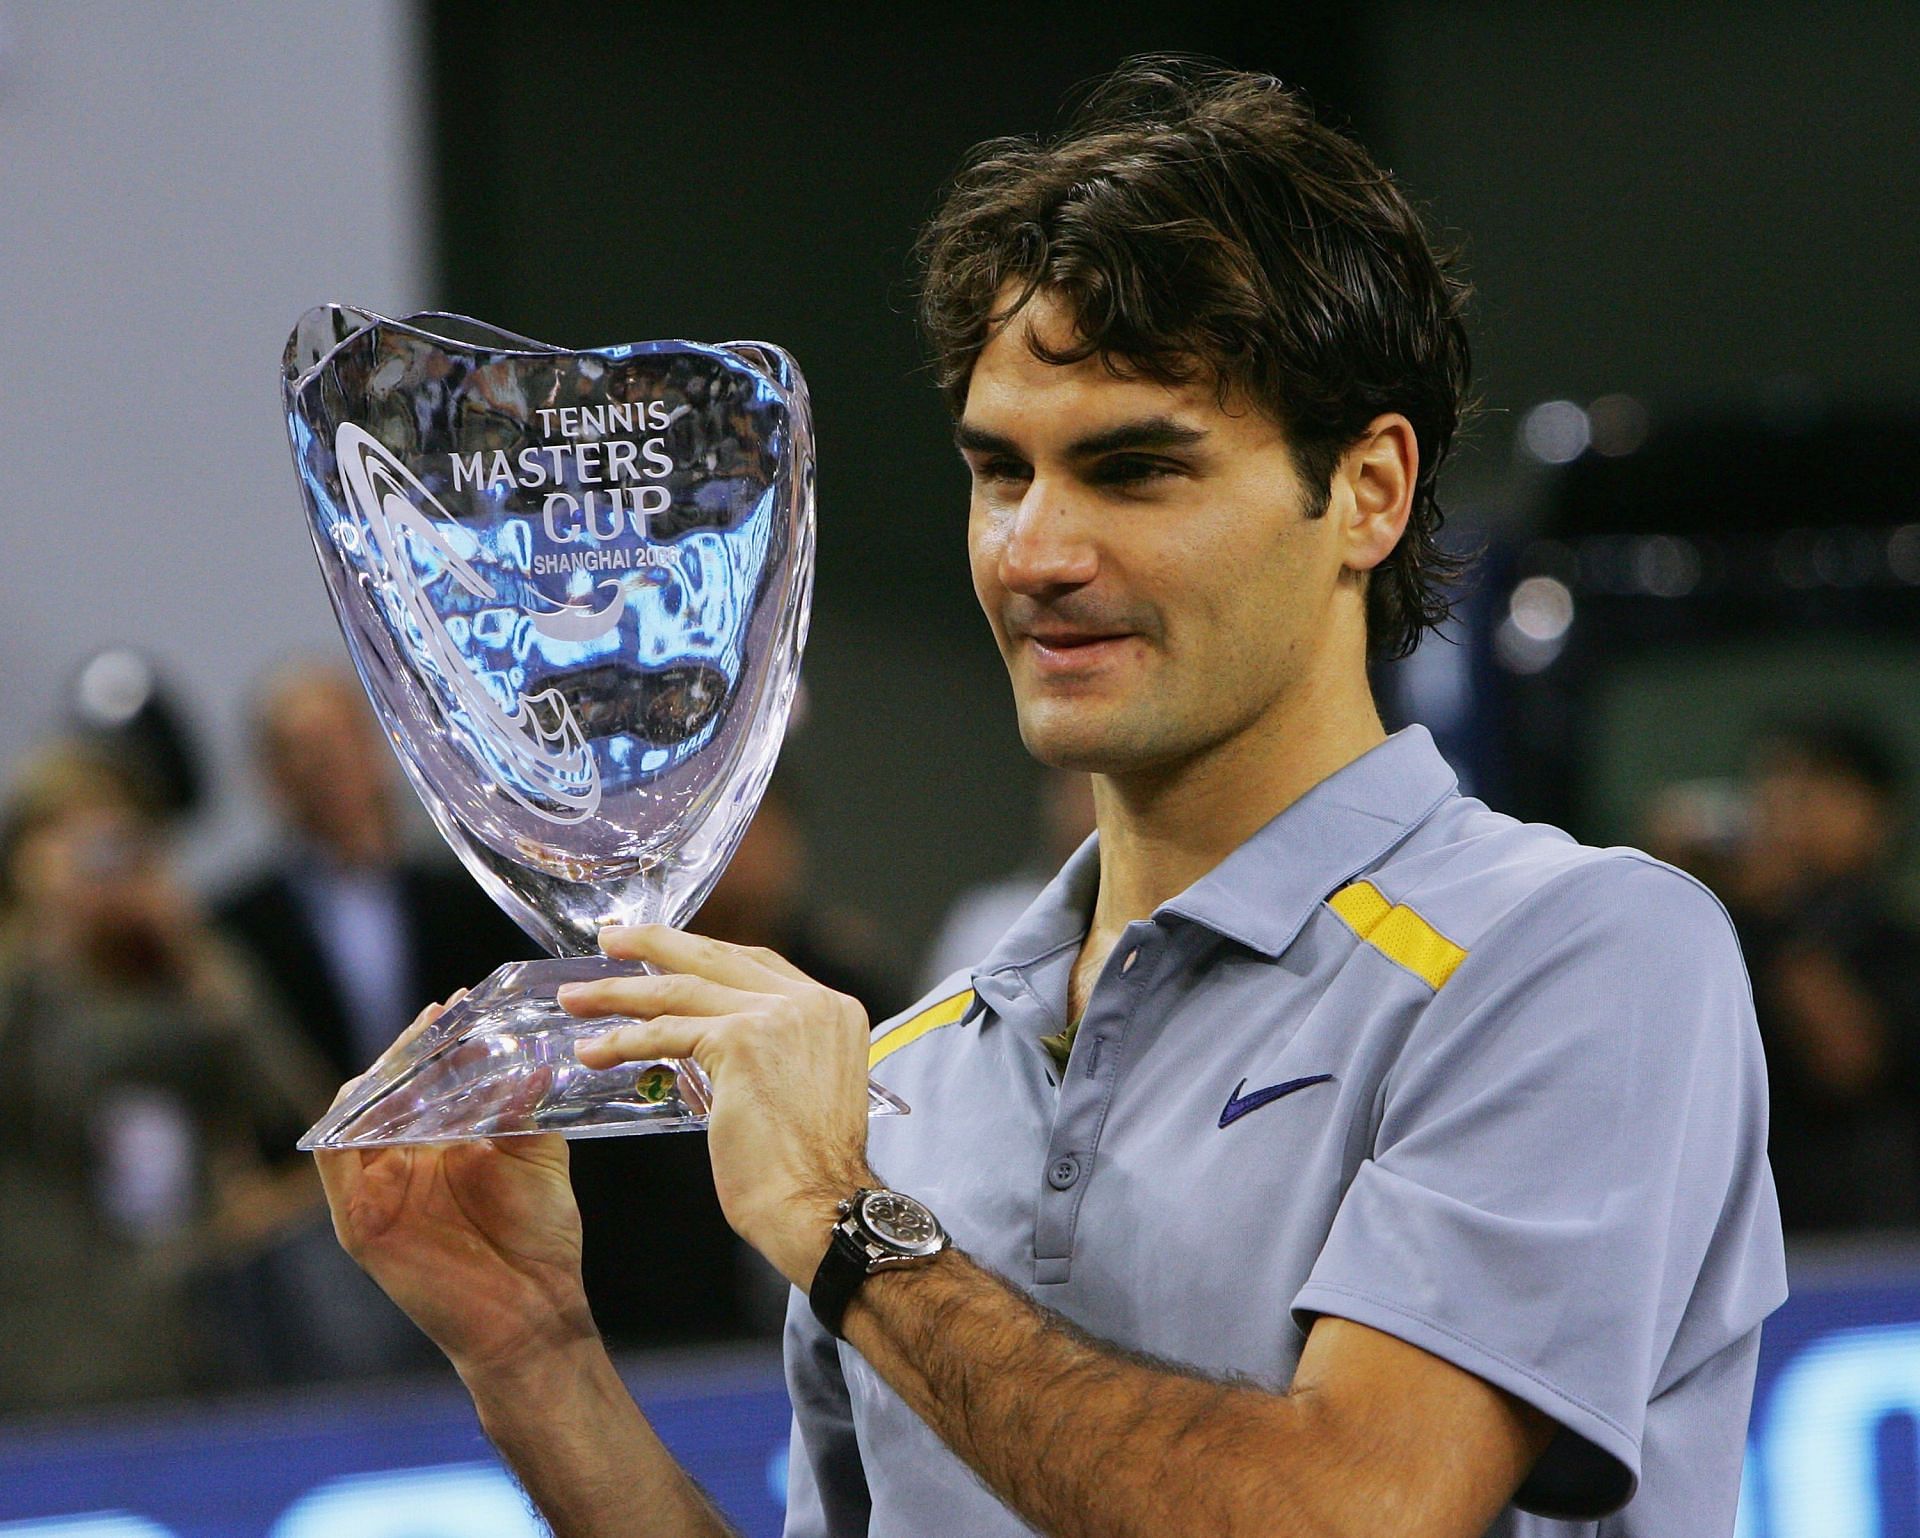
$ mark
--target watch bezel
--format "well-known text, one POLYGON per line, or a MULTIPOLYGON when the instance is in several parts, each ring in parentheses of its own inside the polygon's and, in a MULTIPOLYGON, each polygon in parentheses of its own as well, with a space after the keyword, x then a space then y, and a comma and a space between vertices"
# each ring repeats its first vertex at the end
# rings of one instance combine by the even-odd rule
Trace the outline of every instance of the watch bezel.
POLYGON ((892 1256, 913 1259, 929 1258, 948 1246, 948 1238, 939 1220, 927 1205, 906 1193, 880 1187, 861 1192, 851 1214, 864 1234, 892 1256), (926 1238, 910 1241, 884 1229, 876 1221, 871 1210, 874 1204, 883 1201, 907 1206, 917 1213, 929 1231, 926 1238))

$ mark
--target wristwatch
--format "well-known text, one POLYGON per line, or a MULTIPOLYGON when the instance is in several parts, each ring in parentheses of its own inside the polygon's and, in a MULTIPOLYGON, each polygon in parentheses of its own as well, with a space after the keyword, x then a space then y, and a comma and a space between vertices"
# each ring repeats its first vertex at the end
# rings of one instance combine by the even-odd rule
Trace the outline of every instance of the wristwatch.
POLYGON ((835 1338, 842 1338, 842 1325, 847 1307, 865 1279, 877 1271, 924 1264, 949 1246, 950 1239, 933 1213, 915 1198, 885 1188, 864 1188, 838 1203, 839 1220, 833 1227, 829 1245, 809 1289, 809 1301, 817 1318, 835 1338))

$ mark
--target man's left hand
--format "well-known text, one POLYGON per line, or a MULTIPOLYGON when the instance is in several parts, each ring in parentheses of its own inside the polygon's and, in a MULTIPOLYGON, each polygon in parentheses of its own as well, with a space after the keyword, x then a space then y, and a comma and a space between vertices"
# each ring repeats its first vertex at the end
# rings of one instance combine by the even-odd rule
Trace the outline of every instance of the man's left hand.
POLYGON ((579 1060, 592 1069, 662 1058, 695 1060, 707 1072, 714 1094, 707 1134, 717 1196, 730 1225, 792 1283, 806 1289, 827 1247, 838 1201, 875 1182, 865 1162, 869 1021, 859 1001, 821 985, 770 950, 734 945, 658 925, 609 926, 600 932, 602 949, 611 957, 648 963, 658 971, 563 986, 558 999, 567 1012, 584 1019, 620 1015, 634 1018, 579 1046, 579 1060))

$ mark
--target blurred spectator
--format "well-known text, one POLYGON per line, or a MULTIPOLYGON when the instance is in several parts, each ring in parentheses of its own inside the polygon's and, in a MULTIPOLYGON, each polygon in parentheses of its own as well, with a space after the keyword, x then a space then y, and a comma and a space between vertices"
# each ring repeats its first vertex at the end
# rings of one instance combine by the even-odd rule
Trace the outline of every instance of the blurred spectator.
POLYGON ((1049 769, 1043 782, 1040 807, 1042 842, 1028 863, 1015 873, 967 890, 953 903, 931 948, 921 975, 921 991, 933 988, 949 975, 979 963, 1095 827, 1091 778, 1083 773, 1049 769))
POLYGON ((859 999, 876 1023, 910 1002, 888 967, 866 916, 824 906, 809 890, 809 854, 798 800, 790 778, 776 774, 734 854, 689 926, 701 933, 737 944, 772 948, 816 980, 859 999))
POLYGON ((150 809, 119 769, 73 746, 50 750, 29 766, 0 808, 0 1319, 0 1409, 11 1412, 181 1391, 215 1382, 229 1353, 228 1324, 195 1307, 210 1279, 241 1266, 319 1209, 319 1187, 305 1161, 272 1161, 327 1102, 326 1077, 170 876, 150 809))
MULTIPOLYGON (((714 1195, 704 1138, 674 1136, 586 1140, 572 1150, 572 1169, 585 1227, 585 1278, 598 1325, 616 1345, 644 1346, 778 1331, 789 1291, 784 1281, 731 1233, 714 1195)), ((777 775, 720 879, 688 927, 736 944, 771 947, 817 980, 860 999, 875 1023, 910 1002, 872 946, 858 917, 828 912, 809 897, 807 844, 790 780, 777 775)))
POLYGON ((1649 847, 1700 874, 1725 897, 1740 929, 1768 1056, 1771 1102, 1770 1151, 1786 1226, 1799 1232, 1920 1225, 1920 931, 1900 909, 1890 879, 1906 821, 1900 765, 1889 747, 1867 726, 1833 716, 1782 720, 1761 731, 1750 754, 1744 794, 1736 802, 1696 793, 1668 793, 1653 821, 1649 847))
POLYGON ((477 982, 501 963, 535 954, 536 948, 461 869, 413 858, 404 850, 390 754, 355 677, 343 667, 301 662, 271 675, 259 694, 253 728, 260 769, 289 835, 289 848, 219 904, 218 919, 268 977, 296 1023, 340 1081, 361 1072, 424 1005, 477 982))
POLYGON ((70 691, 68 711, 72 736, 103 758, 137 763, 143 799, 161 821, 171 824, 193 815, 204 806, 206 788, 201 747, 173 687, 162 677, 151 659, 129 647, 112 647, 94 654, 75 675, 70 691))

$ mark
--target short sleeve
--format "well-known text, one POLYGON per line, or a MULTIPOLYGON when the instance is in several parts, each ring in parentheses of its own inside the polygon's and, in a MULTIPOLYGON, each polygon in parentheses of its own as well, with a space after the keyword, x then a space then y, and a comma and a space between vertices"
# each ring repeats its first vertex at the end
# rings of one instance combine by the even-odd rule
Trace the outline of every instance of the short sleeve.
POLYGON ((868 1531, 871 1502, 856 1438, 849 1395, 839 1358, 837 1343, 816 1320, 805 1297, 796 1288, 790 1292, 784 1339, 785 1376, 794 1414, 790 1440, 785 1538, 839 1538, 868 1531))
POLYGON ((1778 1216, 1766 1160, 1766 1075, 1743 963, 1724 909, 1689 877, 1629 851, 1589 860, 1546 883, 1481 936, 1417 1021, 1383 1085, 1375 1144, 1344 1196, 1323 1249, 1293 1307, 1303 1326, 1322 1313, 1351 1319, 1416 1344, 1535 1406, 1563 1428, 1515 1502, 1543 1516, 1590 1519, 1620 1507, 1635 1492, 1648 1403, 1696 1367, 1742 1341, 1786 1295, 1778 1216))

